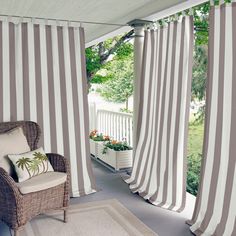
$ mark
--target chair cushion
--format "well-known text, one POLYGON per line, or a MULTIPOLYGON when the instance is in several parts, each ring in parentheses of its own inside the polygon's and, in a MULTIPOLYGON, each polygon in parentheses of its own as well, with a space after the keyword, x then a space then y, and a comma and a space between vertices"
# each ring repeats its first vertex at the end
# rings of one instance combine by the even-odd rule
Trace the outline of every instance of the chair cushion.
POLYGON ((17 183, 17 186, 22 194, 26 194, 34 192, 36 192, 51 188, 59 185, 65 183, 67 178, 67 174, 66 173, 58 172, 48 172, 34 177, 30 179, 20 183, 17 183))
POLYGON ((54 171, 42 147, 35 150, 25 153, 8 155, 9 158, 12 162, 15 168, 16 173, 18 177, 18 182, 22 182, 27 180, 31 178, 46 172, 54 171))
POLYGON ((30 151, 30 147, 29 146, 26 138, 21 127, 18 127, 13 129, 6 133, 0 134, 0 167, 2 167, 8 174, 12 176, 13 172, 13 169, 10 161, 7 155, 10 154, 17 154, 26 152, 30 151))

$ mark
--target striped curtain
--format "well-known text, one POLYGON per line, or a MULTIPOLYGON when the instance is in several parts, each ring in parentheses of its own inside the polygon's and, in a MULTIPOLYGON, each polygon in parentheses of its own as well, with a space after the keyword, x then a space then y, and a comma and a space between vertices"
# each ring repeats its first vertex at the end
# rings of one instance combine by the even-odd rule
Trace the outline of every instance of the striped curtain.
POLYGON ((40 145, 44 147, 46 152, 54 152, 64 155, 69 158, 71 166, 72 190, 72 196, 78 196, 95 192, 95 188, 90 160, 88 134, 89 134, 88 121, 87 88, 87 83, 85 71, 85 51, 84 32, 83 28, 79 28, 64 26, 38 24, 30 22, 24 23, 17 22, 13 23, 7 19, 0 21, 0 121, 6 121, 29 120, 37 122, 40 126, 42 130, 42 136, 40 145))
POLYGON ((202 168, 201 173, 201 182, 194 213, 192 220, 188 223, 192 225, 189 229, 197 235, 233 236, 236 235, 236 43, 236 3, 229 3, 218 6, 212 6, 210 12, 209 60, 206 113, 202 168))
POLYGON ((138 192, 141 196, 157 206, 176 211, 182 211, 185 205, 186 187, 186 147, 188 124, 191 89, 193 41, 193 21, 192 16, 187 16, 180 19, 156 30, 146 31, 144 41, 143 63, 141 80, 140 105, 139 109, 138 128, 140 134, 135 155, 133 170, 130 178, 126 180, 133 192, 138 192))

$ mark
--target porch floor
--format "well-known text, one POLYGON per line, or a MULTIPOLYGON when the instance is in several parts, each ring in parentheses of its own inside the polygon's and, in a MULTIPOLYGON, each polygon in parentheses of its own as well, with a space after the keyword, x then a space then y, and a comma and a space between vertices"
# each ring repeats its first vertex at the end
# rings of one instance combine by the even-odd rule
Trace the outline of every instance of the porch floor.
POLYGON ((137 217, 160 236, 190 236, 194 235, 189 231, 189 226, 185 224, 186 220, 191 218, 193 212, 195 201, 195 197, 187 193, 187 199, 185 211, 178 213, 167 210, 162 209, 146 202, 141 197, 136 194, 131 193, 128 186, 121 178, 119 173, 113 173, 105 167, 93 160, 93 168, 96 179, 97 187, 101 189, 100 191, 94 194, 79 198, 75 198, 70 201, 73 203, 82 203, 92 201, 96 201, 115 198, 119 201, 137 217))
MULTIPOLYGON (((94 173, 96 178, 97 186, 100 190, 99 192, 84 197, 71 199, 71 204, 81 203, 109 199, 114 199, 114 198, 118 200, 137 217, 160 236, 191 236, 192 234, 189 229, 189 226, 185 224, 186 219, 190 219, 192 215, 195 202, 195 197, 187 193, 187 201, 185 210, 181 213, 177 213, 166 210, 160 208, 147 203, 142 198, 135 194, 131 193, 129 189, 127 184, 122 180, 119 173, 113 173, 105 168, 105 167, 92 160, 94 173)), ((0 236, 10 236, 9 230, 6 225, 0 222, 0 236)))

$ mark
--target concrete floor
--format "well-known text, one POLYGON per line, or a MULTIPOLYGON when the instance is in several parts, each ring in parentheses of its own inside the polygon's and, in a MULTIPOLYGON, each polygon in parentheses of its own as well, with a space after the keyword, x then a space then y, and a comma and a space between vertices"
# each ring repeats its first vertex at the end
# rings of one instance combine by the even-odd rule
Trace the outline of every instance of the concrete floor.
MULTIPOLYGON (((97 185, 100 190, 99 192, 84 197, 71 199, 71 204, 83 203, 86 202, 103 200, 108 199, 114 199, 114 198, 118 200, 135 215, 148 226, 160 236, 192 236, 188 225, 185 224, 186 219, 190 219, 194 208, 195 198, 187 193, 187 200, 186 209, 181 213, 177 213, 162 209, 145 202, 142 198, 135 194, 131 193, 129 189, 127 184, 121 179, 120 174, 111 172, 104 167, 97 163, 93 161, 94 172, 96 179, 97 185)), ((0 222, 0 236, 10 236, 9 230, 7 226, 0 222)))

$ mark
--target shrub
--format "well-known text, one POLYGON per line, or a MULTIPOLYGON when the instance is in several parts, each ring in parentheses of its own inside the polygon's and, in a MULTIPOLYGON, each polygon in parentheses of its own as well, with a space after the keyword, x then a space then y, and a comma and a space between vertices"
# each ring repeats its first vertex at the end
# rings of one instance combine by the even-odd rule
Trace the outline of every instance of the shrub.
POLYGON ((201 163, 202 155, 200 154, 193 154, 189 156, 188 157, 188 165, 187 182, 187 192, 188 192, 196 196, 197 194, 200 181, 200 177, 201 163))

